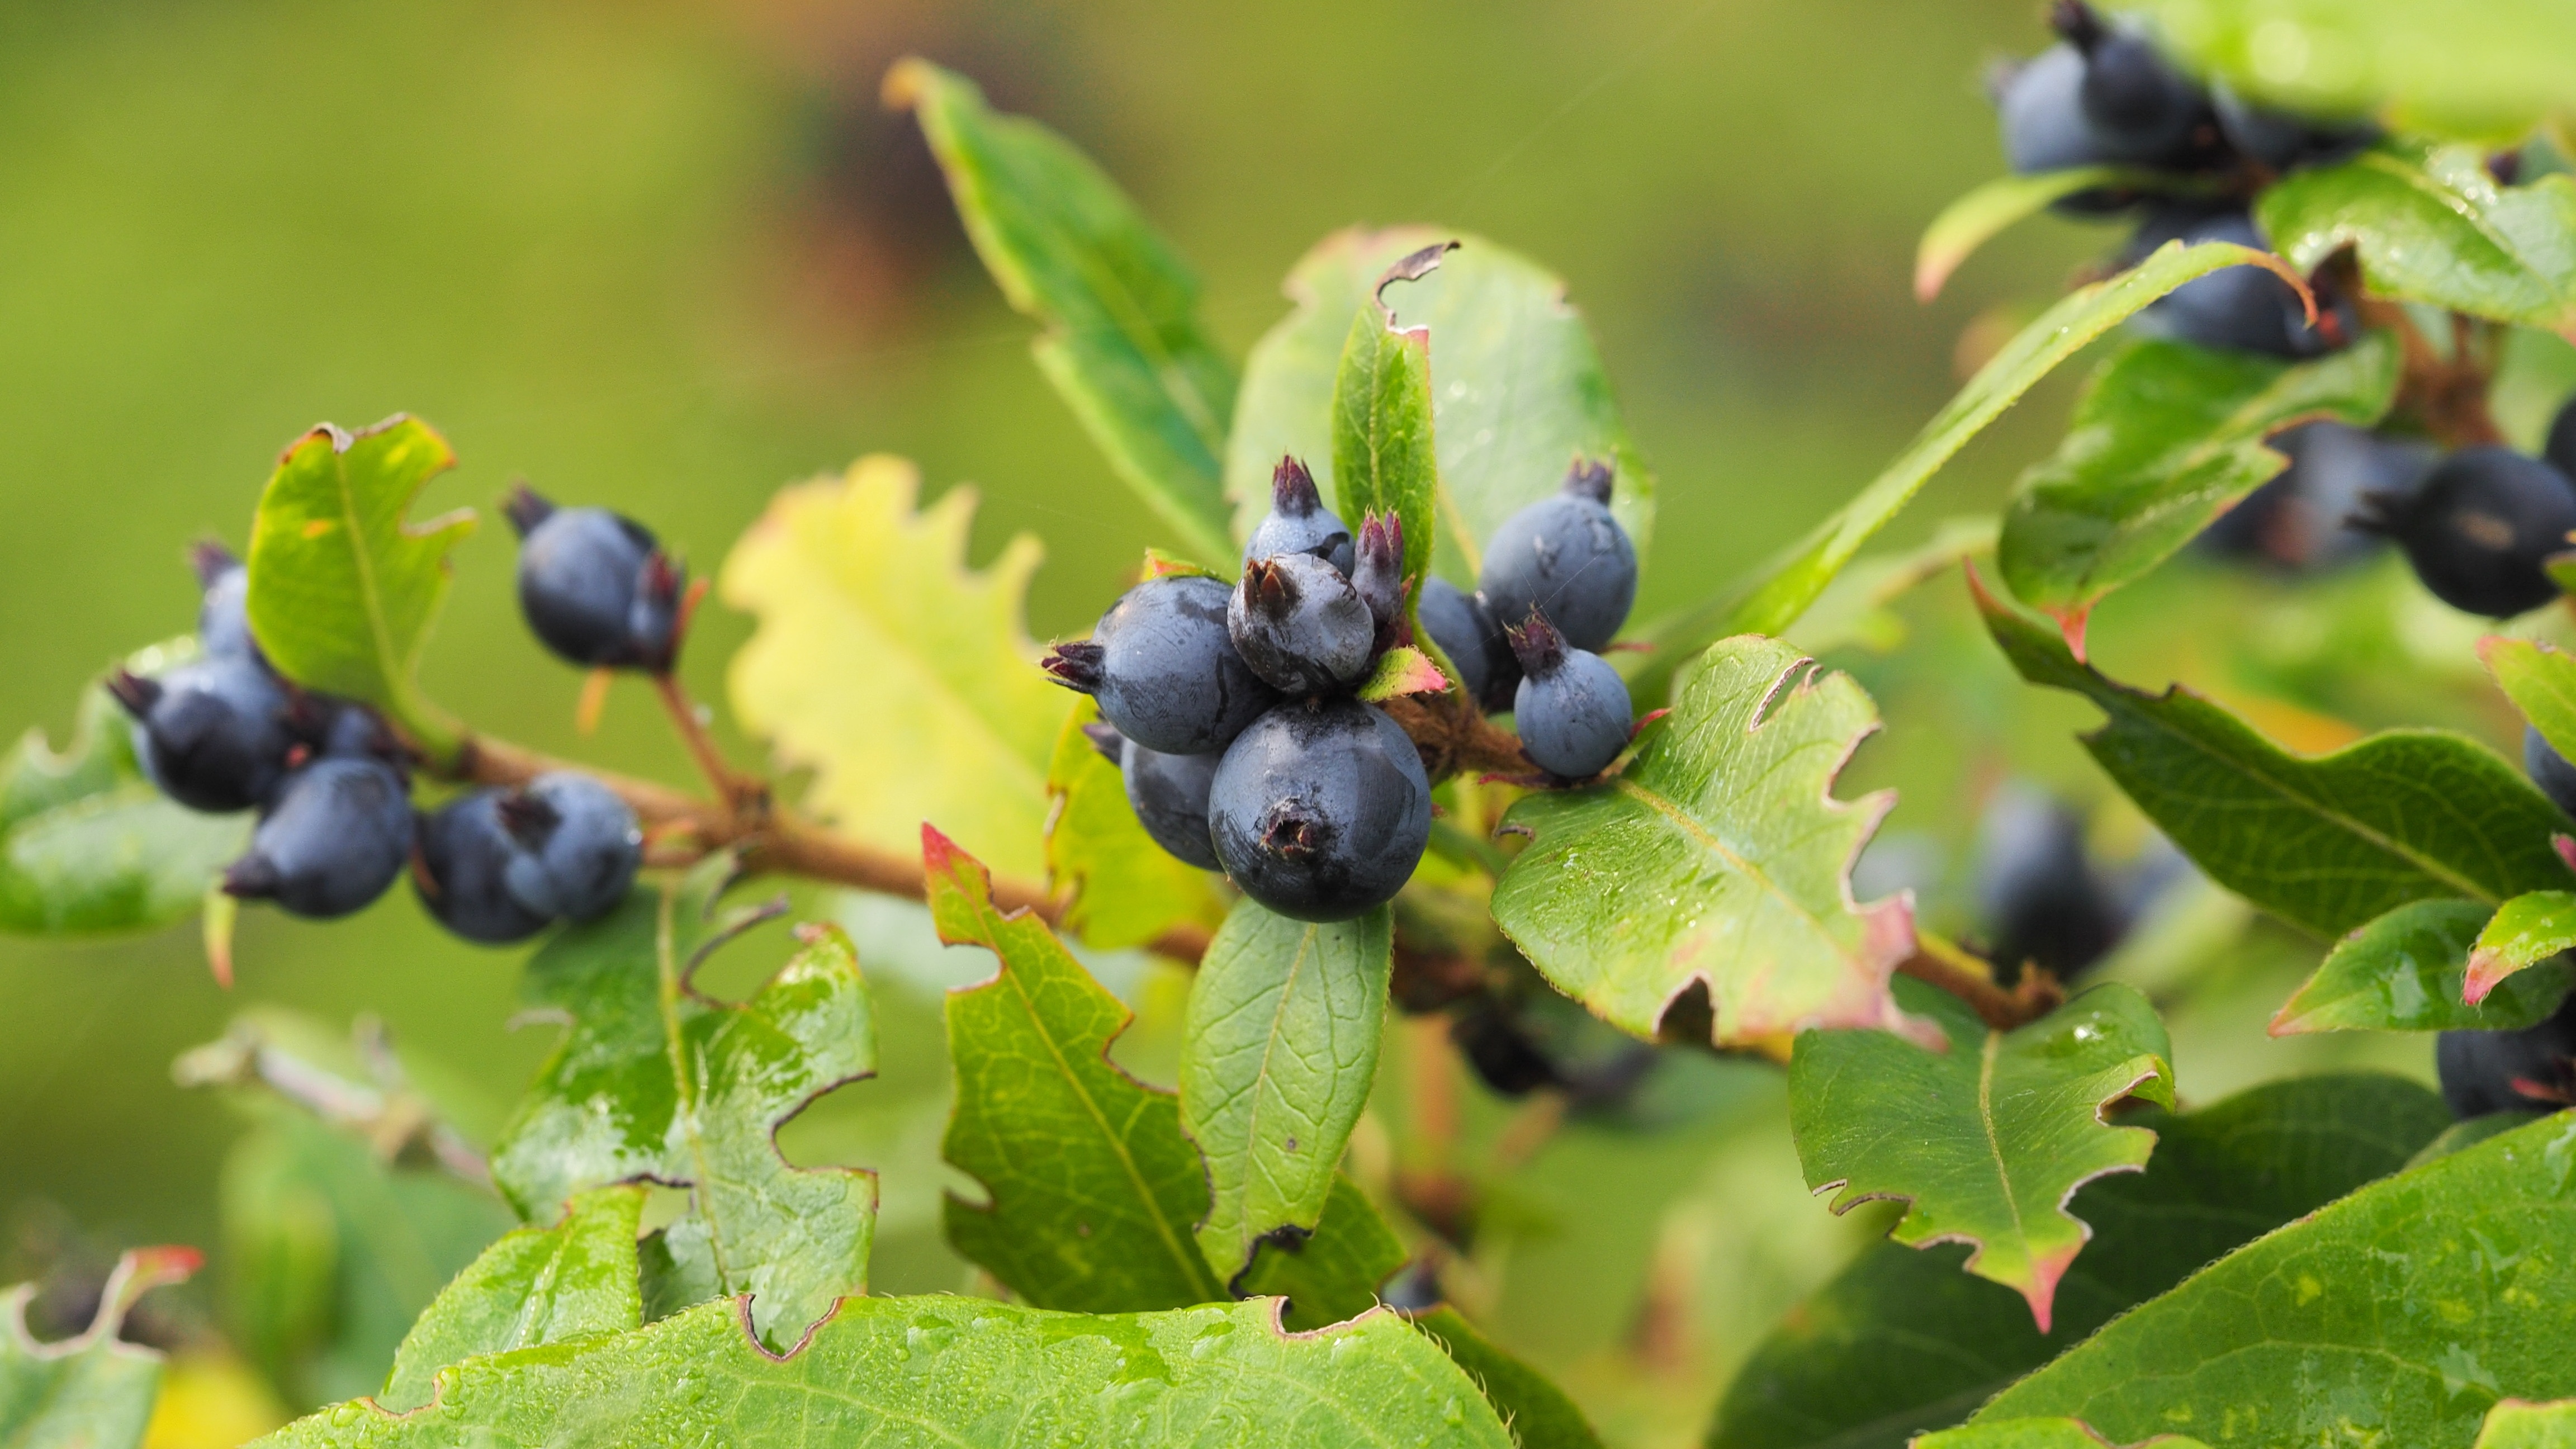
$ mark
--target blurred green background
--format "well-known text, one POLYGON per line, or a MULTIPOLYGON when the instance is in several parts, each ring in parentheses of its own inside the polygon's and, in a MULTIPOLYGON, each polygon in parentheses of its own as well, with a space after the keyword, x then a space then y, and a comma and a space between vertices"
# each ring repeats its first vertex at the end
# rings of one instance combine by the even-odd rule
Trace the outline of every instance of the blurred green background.
MULTIPOLYGON (((884 67, 915 49, 978 77, 1000 106, 1037 113, 1099 157, 1201 270, 1212 330, 1238 354, 1286 310, 1277 281, 1309 243, 1344 223, 1431 221, 1496 237, 1559 269, 1589 319, 1664 494, 1639 617, 1700 596, 1848 496, 1940 405, 1980 346, 2111 245, 2106 232, 2045 220, 1995 243, 1929 308, 1908 295, 1913 236, 1945 200, 2000 169, 1980 70, 2043 39, 2034 0, 1764 0, 1198 5, 1142 0, 1076 5, 235 0, 218 6, 107 0, 0 16, 0 619, 0 719, 64 727, 83 683, 129 647, 187 629, 194 603, 182 549, 209 533, 238 545, 271 458, 304 427, 414 411, 444 429, 464 460, 424 505, 486 507, 426 667, 428 690, 484 730, 680 781, 686 764, 637 686, 621 684, 595 739, 573 730, 578 676, 544 656, 515 620, 508 533, 487 506, 510 480, 639 515, 709 573, 777 486, 882 449, 918 458, 932 490, 978 488, 977 557, 1024 530, 1047 541, 1029 618, 1037 637, 1084 629, 1157 533, 1028 363, 1027 337, 969 254, 917 135, 876 101, 884 67)), ((385 1017, 471 1133, 493 1127, 552 1033, 508 1029, 516 958, 442 937, 401 894, 338 927, 245 914, 234 994, 210 983, 192 930, 80 945, 0 942, 0 1223, 53 1204, 102 1243, 216 1240, 216 1176, 241 1117, 169 1082, 168 1062, 252 1002, 385 1017)), ((1868 1230, 1805 1199, 1768 1068, 1699 1062, 1685 1068, 1664 1130, 1572 1126, 1537 1144, 1452 1283, 1511 1343, 1564 1374, 1622 1444, 1688 1442, 1741 1352, 1868 1230)), ((2306 744, 2408 714, 2502 731, 2469 675, 2435 662, 2451 692, 2347 688, 2389 651, 2438 661, 2464 632, 2368 569, 2332 586, 2369 601, 2375 634, 2349 640, 2313 604, 2257 581, 2144 590, 2105 609, 2098 652, 2143 684, 2197 670, 2306 744), (2288 661, 2241 658, 2256 610, 2308 630, 2288 661), (2147 616, 2166 621, 2164 644, 2127 643, 2147 616)), ((1890 829, 1923 842, 1934 917, 1958 920, 1957 867, 1979 798, 2009 769, 2096 801, 2103 789, 2067 736, 2086 711, 2021 690, 1965 621, 1953 577, 1908 604, 1916 653, 1848 658, 1891 716, 1850 783, 1905 790, 1890 829)), ((790 1152, 885 1169, 877 1287, 910 1292, 971 1286, 935 1235, 941 1046, 930 979, 972 971, 922 946, 901 913, 863 912, 861 951, 884 986, 886 1080, 844 1092, 788 1134, 790 1152)), ((2356 1056, 2423 1073, 2423 1042, 2265 1043, 2260 1025, 2316 953, 2196 896, 2197 924, 2138 970, 2170 987, 2183 1089, 2200 1100, 2258 1078, 2356 1056)), ((2051 445, 2072 386, 2057 378, 1943 475, 1889 540, 1921 538, 1943 514, 1992 510, 2015 470, 2051 445)), ((744 621, 712 609, 685 672, 712 699, 744 621)), ((1473 1143, 1508 1130, 1507 1114, 1465 1088, 1473 1143)), ((717 975, 739 986, 780 954, 755 940, 717 975)), ((2137 825, 2105 810, 2096 831, 2113 854, 2139 849, 2137 825)), ((1405 1114, 1391 1105, 1375 1152, 1402 1160, 1405 1114)))

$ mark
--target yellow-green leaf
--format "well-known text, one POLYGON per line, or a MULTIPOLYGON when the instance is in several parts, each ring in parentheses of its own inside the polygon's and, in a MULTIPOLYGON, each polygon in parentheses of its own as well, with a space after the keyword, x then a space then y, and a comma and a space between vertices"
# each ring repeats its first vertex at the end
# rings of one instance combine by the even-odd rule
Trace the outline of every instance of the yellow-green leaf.
POLYGON ((554 1226, 517 1228, 492 1244, 436 1298, 402 1341, 386 1386, 375 1400, 386 1409, 408 1410, 431 1402, 435 1376, 468 1358, 592 1335, 634 1330, 643 1323, 636 1234, 645 1197, 642 1186, 606 1186, 575 1196, 554 1226))
POLYGON ((1121 770, 1096 750, 1082 728, 1100 719, 1095 703, 1080 696, 1057 737, 1046 786, 1057 802, 1045 828, 1049 878, 1058 890, 1070 893, 1061 926, 1092 948, 1109 950, 1145 944, 1174 925, 1189 921, 1214 926, 1226 913, 1214 876, 1170 855, 1144 831, 1126 794, 1121 770))
POLYGON ((2505 901, 2480 933, 2470 953, 2459 999, 2469 1006, 2479 1005, 2501 984, 2531 966, 2576 948, 2576 891, 2546 890, 2526 893, 2505 901))

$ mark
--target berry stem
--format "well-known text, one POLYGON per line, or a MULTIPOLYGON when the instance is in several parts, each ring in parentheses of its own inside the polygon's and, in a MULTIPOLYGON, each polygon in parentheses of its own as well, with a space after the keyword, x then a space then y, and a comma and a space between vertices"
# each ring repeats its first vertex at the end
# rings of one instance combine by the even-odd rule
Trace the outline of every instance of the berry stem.
POLYGON ((698 708, 675 673, 664 672, 652 675, 655 689, 673 723, 673 727, 703 776, 729 811, 738 814, 758 810, 768 794, 768 782, 736 771, 722 754, 698 708))
POLYGON ((2449 449, 2502 443, 2504 439, 2489 407, 2489 392, 2494 370, 2494 350, 2480 334, 2479 324, 2464 315, 2453 313, 2451 345, 2447 354, 2434 346, 2404 307, 2394 302, 2365 298, 2357 304, 2364 326, 2393 328, 2401 347, 2401 376, 2392 414, 2415 418, 2433 439, 2449 449))
POLYGON ((1992 1030, 2007 1031, 2043 1017, 2065 1000, 2063 988, 2046 971, 2026 966, 2016 986, 2008 990, 1994 982, 1989 964, 1955 943, 1929 932, 1918 931, 1916 951, 1896 967, 1897 972, 1942 989, 1971 1006, 1992 1030))

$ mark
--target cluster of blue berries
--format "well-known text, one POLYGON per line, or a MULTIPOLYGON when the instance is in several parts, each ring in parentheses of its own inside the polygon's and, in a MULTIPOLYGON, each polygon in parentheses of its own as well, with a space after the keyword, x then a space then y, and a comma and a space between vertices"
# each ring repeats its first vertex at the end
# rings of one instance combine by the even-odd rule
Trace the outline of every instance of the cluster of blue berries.
MULTIPOLYGON (((246 614, 248 569, 228 551, 209 542, 193 553, 203 590, 198 627, 201 656, 153 678, 118 670, 107 687, 134 718, 136 754, 147 774, 174 802, 208 813, 260 812, 248 850, 224 872, 223 890, 315 920, 347 916, 378 900, 407 868, 430 915, 462 937, 487 944, 524 940, 554 921, 595 919, 622 901, 642 860, 642 835, 633 811, 603 783, 575 771, 550 772, 516 787, 475 789, 423 814, 411 802, 411 756, 380 715, 365 705, 297 687, 272 668, 253 636, 246 614)), ((519 565, 519 595, 530 626, 553 651, 576 664, 667 669, 675 646, 682 574, 639 525, 601 509, 555 509, 522 486, 504 507, 525 538, 519 565)))
MULTIPOLYGON (((1393 515, 1365 517, 1357 535, 1324 505, 1306 467, 1285 457, 1273 472, 1272 508, 1249 537, 1236 586, 1202 575, 1161 575, 1132 587, 1105 613, 1090 639, 1057 645, 1043 663, 1056 682, 1095 697, 1105 724, 1093 727, 1093 742, 1120 767, 1130 803, 1150 836, 1177 859, 1226 874, 1247 895, 1280 914, 1313 922, 1351 919, 1391 899, 1411 876, 1429 839, 1431 782, 1415 743, 1387 713, 1351 695, 1389 648, 1412 643, 1401 524, 1393 515)), ((1633 547, 1608 510, 1608 470, 1579 465, 1566 491, 1509 519, 1489 546, 1476 596, 1434 579, 1423 588, 1418 610, 1425 629, 1482 708, 1515 708, 1529 757, 1563 778, 1587 778, 1612 763, 1631 732, 1627 696, 1618 675, 1586 647, 1606 644, 1624 621, 1637 583, 1633 547), (1497 627, 1498 605, 1519 624, 1497 627)))

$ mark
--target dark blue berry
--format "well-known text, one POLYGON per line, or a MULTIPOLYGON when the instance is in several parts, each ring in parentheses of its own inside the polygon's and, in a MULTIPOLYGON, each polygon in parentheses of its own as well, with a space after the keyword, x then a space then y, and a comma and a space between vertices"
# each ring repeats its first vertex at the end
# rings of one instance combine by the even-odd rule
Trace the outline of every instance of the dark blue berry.
POLYGON ((2081 0, 2059 0, 2051 15, 2052 27, 2083 57, 2084 73, 2078 87, 2078 104, 2101 160, 2144 165, 2187 166, 2212 138, 2203 132, 2211 120, 2207 97, 2198 85, 2164 58, 2143 34, 2110 24, 2081 0))
POLYGON ((2501 619, 2524 613, 2558 596, 2560 590, 2542 567, 2547 559, 2576 547, 2568 537, 2576 528, 2576 485, 2550 465, 2499 445, 2459 450, 2446 458, 2411 496, 2374 498, 2369 526, 2392 537, 2406 553, 2420 581, 2437 597, 2463 611, 2501 619))
POLYGON ((2576 478, 2576 399, 2572 399, 2561 408, 2552 421, 2542 452, 2543 459, 2569 477, 2576 478))
POLYGON ((2213 87, 2212 101, 2220 134, 2237 152, 2275 171, 2334 163, 2369 147, 2382 133, 2370 121, 2320 121, 2252 103, 2223 82, 2213 87))
POLYGON ((1524 1030, 1507 1004, 1483 997, 1451 1020, 1450 1036, 1476 1074, 1491 1090, 1506 1098, 1521 1098, 1540 1088, 1564 1085, 1560 1070, 1541 1045, 1524 1030))
POLYGON ((1465 692, 1489 713, 1509 711, 1522 674, 1501 626, 1497 624, 1481 599, 1437 577, 1424 583, 1416 607, 1423 629, 1456 669, 1465 692))
POLYGON ((2503 1031, 2454 1030, 2440 1033, 2436 1056, 2441 1092, 2456 1117, 2463 1120, 2502 1111, 2555 1111, 2576 1101, 2576 996, 2571 996, 2550 1019, 2527 1029, 2503 1031))
POLYGON ((533 632, 557 655, 576 665, 668 671, 675 651, 678 613, 686 575, 642 525, 606 509, 558 508, 521 484, 503 506, 522 538, 517 585, 523 613, 533 632))
MULTIPOLYGON (((2140 312, 2137 325, 2147 331, 2206 347, 2294 359, 2314 357, 2346 344, 2356 335, 2356 320, 2348 304, 2324 307, 2317 325, 2306 321, 2305 305, 2288 281, 2264 268, 2246 265, 2225 268, 2186 283, 2140 312)), ((2179 240, 2188 245, 2217 241, 2266 251, 2268 246, 2248 215, 2240 210, 2205 211, 2186 206, 2163 208, 2146 220, 2126 253, 2130 260, 2142 259, 2168 240, 2179 240)))
POLYGON ((2202 548, 2222 555, 2253 557, 2295 572, 2330 568, 2362 556, 2382 541, 2352 521, 2369 512, 2371 495, 2402 497, 2412 493, 2437 460, 2431 447, 2418 441, 2384 436, 2328 419, 2293 427, 2269 442, 2291 460, 2285 470, 2221 515, 2202 535, 2202 548))
POLYGON ((2576 817, 2576 766, 2555 750, 2537 729, 2526 724, 2523 740, 2523 758, 2527 775, 2563 813, 2576 817))
POLYGON ((1376 637, 1374 651, 1412 642, 1405 610, 1404 542, 1400 518, 1392 513, 1365 517, 1356 549, 1356 562, 1350 576, 1352 587, 1375 621, 1376 637))
POLYGON ((2096 164, 2107 159, 2082 110, 2081 93, 2086 71, 2083 55, 2070 44, 2059 43, 1999 77, 1994 93, 2008 166, 2017 174, 2037 174, 2096 164))
POLYGON ((1597 651, 1612 642, 1628 615, 1637 587, 1637 563, 1631 541, 1608 508, 1613 476, 1605 465, 1578 462, 1560 493, 1527 506, 1505 521, 1489 541, 1480 576, 1480 591, 1495 619, 1509 625, 1539 608, 1574 647, 1597 651))
POLYGON ((402 871, 412 846, 414 818, 403 782, 389 765, 367 759, 324 758, 294 772, 283 784, 255 830, 249 851, 227 869, 222 887, 236 897, 271 901, 291 914, 320 920, 346 916, 378 899, 402 871))
POLYGON ((1235 652, 1256 676, 1291 696, 1330 693, 1356 682, 1368 668, 1378 630, 1377 620, 1347 578, 1319 556, 1292 553, 1262 559, 1248 565, 1228 604, 1227 623, 1235 652))
POLYGON ((1126 739, 1104 723, 1085 726, 1094 745, 1120 769, 1127 798, 1140 824, 1151 838, 1169 854, 1202 870, 1221 869, 1209 839, 1208 797, 1220 755, 1172 755, 1149 750, 1126 739))
POLYGON ((136 753, 147 775, 176 802, 202 812, 227 813, 264 806, 283 781, 300 740, 296 702, 276 677, 252 657, 233 655, 198 659, 152 679, 119 670, 107 687, 136 720, 136 753))
POLYGON ((2034 789, 2006 788, 1991 801, 1980 824, 1976 882, 1976 899, 1998 973, 2007 983, 2018 978, 2025 965, 2034 964, 2065 980, 2100 960, 2120 939, 2127 925, 2117 890, 2087 857, 2082 819, 2061 803, 2034 789))
POLYGON ((1347 577, 1354 565, 1354 538, 1347 525, 1322 504, 1317 487, 1304 464, 1284 455, 1273 471, 1273 509, 1256 526, 1245 546, 1242 562, 1246 564, 1283 554, 1299 553, 1319 555, 1347 577))
POLYGON ((613 910, 625 897, 642 860, 642 834, 632 807, 594 777, 574 771, 553 771, 501 796, 495 806, 498 818, 520 851, 503 866, 504 887, 528 912, 575 921, 591 921, 613 910))
POLYGON ((202 600, 196 632, 201 649, 207 656, 263 659, 247 621, 246 608, 248 574, 245 565, 221 544, 208 540, 191 548, 191 561, 202 586, 202 600))
POLYGON ((1163 754, 1199 754, 1221 750, 1280 696, 1251 671, 1236 652, 1227 629, 1228 587, 1209 577, 1173 574, 1148 580, 1127 591, 1102 618, 1091 640, 1056 645, 1042 665, 1058 683, 1095 697, 1104 718, 1123 735, 1163 754))
POLYGON ((504 944, 523 940, 543 929, 550 919, 523 906, 507 891, 504 880, 508 867, 524 853, 502 824, 497 808, 502 791, 482 788, 462 796, 417 820, 414 886, 426 910, 449 930, 466 939, 487 944, 504 944))
POLYGON ((1392 898, 1410 878, 1427 844, 1431 819, 1430 787, 1417 750, 1401 728, 1374 707, 1347 700, 1281 705, 1256 721, 1225 751, 1210 793, 1211 836, 1217 857, 1236 886, 1274 913, 1322 923, 1357 917, 1392 898))
POLYGON ((1605 660, 1587 650, 1571 647, 1542 611, 1533 610, 1509 635, 1524 675, 1516 691, 1514 715, 1525 753, 1544 770, 1567 779, 1587 779, 1607 767, 1624 748, 1633 730, 1632 706, 1623 680, 1605 660))

